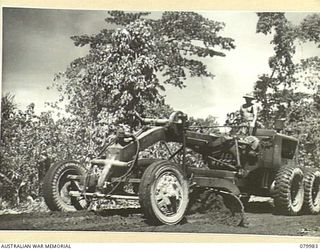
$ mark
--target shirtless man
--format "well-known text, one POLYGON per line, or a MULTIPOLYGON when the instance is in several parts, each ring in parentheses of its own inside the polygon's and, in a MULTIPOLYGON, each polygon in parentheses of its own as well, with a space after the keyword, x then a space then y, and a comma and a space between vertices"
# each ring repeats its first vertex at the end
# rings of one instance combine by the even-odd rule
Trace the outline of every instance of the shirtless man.
POLYGON ((244 133, 249 133, 251 136, 254 132, 255 127, 256 128, 257 119, 258 115, 258 109, 257 107, 252 101, 255 99, 252 94, 247 94, 242 97, 245 98, 246 103, 242 105, 240 109, 240 114, 243 127, 244 126, 249 126, 249 131, 246 130, 248 129, 242 130, 240 130, 244 133))

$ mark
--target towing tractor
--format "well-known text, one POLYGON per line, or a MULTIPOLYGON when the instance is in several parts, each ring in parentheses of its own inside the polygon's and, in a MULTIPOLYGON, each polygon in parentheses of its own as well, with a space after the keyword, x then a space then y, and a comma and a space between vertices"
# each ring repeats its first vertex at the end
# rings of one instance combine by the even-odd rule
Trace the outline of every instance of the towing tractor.
POLYGON ((139 202, 145 217, 151 224, 177 224, 183 219, 195 201, 199 202, 199 197, 204 197, 200 202, 208 204, 209 195, 215 194, 222 198, 231 215, 241 214, 236 224, 241 224, 243 219, 244 203, 249 199, 250 195, 265 196, 273 197, 276 214, 297 215, 301 213, 319 214, 320 210, 320 171, 315 169, 298 167, 297 162, 298 142, 296 138, 280 133, 280 129, 273 130, 265 129, 256 129, 252 135, 246 135, 234 133, 223 133, 209 134, 197 132, 189 124, 187 116, 179 111, 171 114, 168 119, 160 119, 142 118, 137 114, 142 126, 140 130, 135 133, 127 133, 119 130, 116 137, 108 143, 98 155, 86 163, 70 160, 61 161, 51 166, 46 175, 43 188, 44 198, 50 210, 67 211, 86 209, 95 201, 104 200, 135 200, 139 202), (159 159, 154 157, 144 158, 140 157, 141 152, 159 142, 163 143, 168 151, 168 157, 159 159), (200 158, 202 163, 201 168, 191 164, 187 157, 191 151, 196 153, 200 158), (171 144, 177 145, 173 152, 171 144), (196 194, 207 194, 201 196, 194 198, 196 194))

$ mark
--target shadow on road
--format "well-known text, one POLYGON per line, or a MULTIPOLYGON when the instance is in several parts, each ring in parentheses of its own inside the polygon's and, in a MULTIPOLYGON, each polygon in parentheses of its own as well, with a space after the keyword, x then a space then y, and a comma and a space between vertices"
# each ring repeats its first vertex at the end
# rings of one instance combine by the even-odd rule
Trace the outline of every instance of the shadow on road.
POLYGON ((128 208, 124 209, 106 209, 95 211, 94 213, 98 215, 106 217, 109 216, 119 215, 125 217, 127 217, 133 214, 140 214, 142 213, 141 208, 128 208))
POLYGON ((268 202, 250 202, 245 205, 245 212, 252 213, 274 213, 274 207, 268 202))

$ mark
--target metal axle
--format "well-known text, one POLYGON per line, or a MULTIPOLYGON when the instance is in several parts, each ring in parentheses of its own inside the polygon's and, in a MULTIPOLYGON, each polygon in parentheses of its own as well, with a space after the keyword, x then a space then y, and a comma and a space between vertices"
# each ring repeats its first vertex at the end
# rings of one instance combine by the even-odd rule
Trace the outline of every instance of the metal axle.
POLYGON ((78 191, 70 191, 69 194, 70 196, 75 197, 90 196, 96 198, 101 198, 118 199, 136 200, 139 200, 139 198, 138 196, 124 195, 108 195, 97 192, 95 193, 82 193, 78 191))

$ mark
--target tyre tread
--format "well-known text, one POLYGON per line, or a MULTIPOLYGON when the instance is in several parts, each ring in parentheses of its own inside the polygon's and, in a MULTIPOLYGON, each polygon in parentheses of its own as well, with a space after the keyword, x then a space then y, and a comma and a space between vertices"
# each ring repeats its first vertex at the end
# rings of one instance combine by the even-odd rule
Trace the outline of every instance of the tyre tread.
MULTIPOLYGON (((291 181, 293 177, 294 173, 294 172, 298 167, 290 165, 285 165, 281 167, 276 175, 275 180, 275 187, 274 202, 276 210, 278 213, 286 215, 296 215, 299 213, 297 212, 292 210, 290 198, 291 194, 290 195, 291 181)), ((301 178, 303 178, 303 174, 300 169, 301 172, 298 174, 302 175, 301 178)), ((301 200, 301 208, 302 206, 303 200, 301 200)))
MULTIPOLYGON (((162 222, 158 219, 153 210, 152 205, 151 198, 150 200, 149 193, 150 187, 154 181, 153 176, 154 178, 155 174, 158 170, 160 168, 164 165, 168 164, 168 160, 161 160, 163 161, 158 161, 153 163, 147 167, 148 168, 144 171, 139 187, 139 197, 140 205, 147 221, 151 224, 159 225, 164 222, 162 222)), ((184 177, 185 179, 185 176, 177 164, 171 163, 172 164, 177 168, 184 177)))
POLYGON ((320 212, 320 200, 318 203, 319 205, 317 206, 316 207, 313 203, 311 194, 314 182, 317 179, 315 178, 320 178, 320 175, 319 170, 312 168, 305 170, 304 187, 305 194, 304 199, 303 211, 308 214, 319 214, 320 212))
POLYGON ((71 160, 63 160, 65 161, 58 162, 51 167, 49 169, 44 178, 43 187, 43 196, 46 204, 51 211, 62 211, 66 212, 71 210, 67 209, 61 202, 59 198, 59 193, 56 187, 57 183, 57 182, 62 171, 66 168, 64 164, 71 163, 76 164, 73 167, 75 171, 79 171, 83 173, 85 173, 86 170, 79 162, 71 160))

